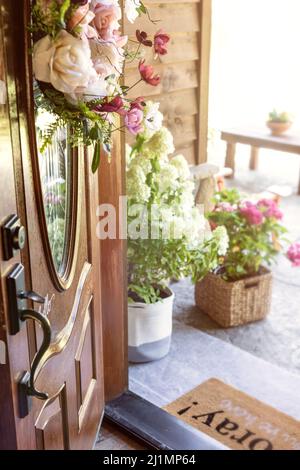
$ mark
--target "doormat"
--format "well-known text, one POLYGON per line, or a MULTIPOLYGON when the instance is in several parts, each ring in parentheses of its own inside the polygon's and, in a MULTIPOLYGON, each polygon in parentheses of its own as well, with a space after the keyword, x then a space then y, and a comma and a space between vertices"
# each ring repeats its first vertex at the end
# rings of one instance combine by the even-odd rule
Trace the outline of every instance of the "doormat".
POLYGON ((283 413, 214 378, 205 382, 191 391, 165 407, 166 411, 219 441, 229 448, 235 450, 300 450, 300 422, 283 413))

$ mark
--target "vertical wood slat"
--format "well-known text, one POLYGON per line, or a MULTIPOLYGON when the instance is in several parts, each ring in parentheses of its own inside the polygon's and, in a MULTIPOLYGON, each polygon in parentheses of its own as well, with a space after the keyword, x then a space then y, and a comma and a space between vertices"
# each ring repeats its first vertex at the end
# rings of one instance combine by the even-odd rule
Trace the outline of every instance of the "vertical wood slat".
MULTIPOLYGON (((152 87, 144 83, 140 84, 132 90, 131 97, 139 95, 151 100, 162 101, 161 109, 165 116, 165 125, 174 132, 176 152, 182 151, 190 163, 198 164, 207 161, 208 107, 209 73, 210 43, 211 22, 212 0, 177 0, 173 2, 166 0, 151 0, 147 3, 151 18, 161 18, 161 22, 154 26, 144 15, 133 25, 124 20, 124 33, 132 36, 136 28, 143 29, 151 34, 161 27, 172 36, 169 45, 170 53, 154 61, 152 52, 147 48, 145 52, 146 63, 155 65, 155 73, 159 73, 162 79, 159 87, 152 87), (182 120, 182 132, 177 132, 180 124, 178 119, 182 120), (195 123, 190 117, 196 115, 195 123)), ((140 77, 136 68, 137 60, 126 66, 125 75, 126 85, 130 86, 140 77)))
POLYGON ((207 162, 208 121, 209 107, 209 71, 210 63, 211 41, 211 31, 212 9, 212 0, 201 0, 200 7, 200 21, 199 48, 200 52, 199 69, 199 83, 198 90, 199 94, 198 103, 199 107, 198 120, 198 133, 197 160, 198 164, 207 162))

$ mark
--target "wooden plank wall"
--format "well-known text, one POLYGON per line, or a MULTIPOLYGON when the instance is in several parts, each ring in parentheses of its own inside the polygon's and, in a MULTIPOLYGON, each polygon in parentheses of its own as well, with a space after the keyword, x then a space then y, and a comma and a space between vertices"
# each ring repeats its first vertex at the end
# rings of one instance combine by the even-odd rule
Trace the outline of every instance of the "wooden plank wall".
MULTIPOLYGON (((211 0, 163 0, 159 3, 154 0, 145 0, 152 20, 162 20, 155 25, 151 23, 145 14, 132 25, 125 20, 124 31, 131 39, 135 39, 135 32, 137 28, 153 34, 161 28, 172 36, 167 55, 154 59, 152 50, 144 48, 146 63, 155 65, 155 71, 161 75, 161 83, 156 87, 152 87, 144 83, 137 85, 132 92, 132 96, 141 96, 161 103, 160 108, 165 117, 165 124, 173 134, 177 153, 182 153, 190 163, 194 164, 206 161, 208 106, 208 82, 210 39, 211 0)), ((132 86, 139 78, 136 60, 126 65, 125 76, 126 85, 132 86)))

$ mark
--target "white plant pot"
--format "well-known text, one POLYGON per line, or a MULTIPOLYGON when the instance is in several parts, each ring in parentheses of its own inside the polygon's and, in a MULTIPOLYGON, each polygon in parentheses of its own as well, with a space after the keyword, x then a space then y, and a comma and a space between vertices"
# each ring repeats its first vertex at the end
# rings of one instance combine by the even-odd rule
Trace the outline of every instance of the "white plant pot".
POLYGON ((153 361, 160 359, 167 355, 169 351, 171 342, 172 326, 172 315, 174 298, 174 294, 170 289, 170 296, 161 300, 153 304, 147 304, 139 302, 130 303, 128 306, 128 358, 130 362, 137 363, 141 363, 153 361))

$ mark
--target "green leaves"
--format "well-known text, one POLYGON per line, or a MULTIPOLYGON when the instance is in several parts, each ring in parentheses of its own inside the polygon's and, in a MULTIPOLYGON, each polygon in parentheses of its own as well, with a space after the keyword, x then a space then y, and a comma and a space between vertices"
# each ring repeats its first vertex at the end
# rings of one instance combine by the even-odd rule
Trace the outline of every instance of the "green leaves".
POLYGON ((146 139, 139 134, 138 134, 135 141, 134 146, 133 144, 130 156, 132 157, 135 153, 139 153, 141 151, 142 147, 145 142, 146 139))
POLYGON ((92 163, 92 172, 94 173, 96 172, 98 168, 100 163, 101 145, 100 141, 95 142, 94 151, 92 163))
POLYGON ((59 9, 59 21, 61 25, 62 28, 65 28, 66 26, 65 18, 66 14, 69 9, 71 4, 71 0, 64 0, 62 4, 59 9))
POLYGON ((92 164, 92 172, 95 173, 99 167, 100 161, 102 142, 102 133, 97 123, 95 123, 95 124, 91 129, 89 133, 89 137, 94 143, 94 150, 92 164))
POLYGON ((137 10, 140 16, 142 14, 147 14, 147 9, 145 5, 141 2, 140 3, 139 9, 138 7, 137 10))

